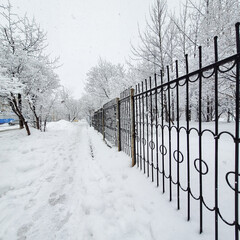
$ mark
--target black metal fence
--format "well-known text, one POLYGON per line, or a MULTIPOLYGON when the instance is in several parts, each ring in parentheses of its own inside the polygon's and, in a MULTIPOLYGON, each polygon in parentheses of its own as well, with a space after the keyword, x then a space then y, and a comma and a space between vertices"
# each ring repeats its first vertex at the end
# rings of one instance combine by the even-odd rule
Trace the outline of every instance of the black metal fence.
POLYGON ((104 134, 104 138, 108 141, 113 145, 117 146, 118 143, 117 138, 117 99, 113 99, 113 100, 107 103, 103 106, 103 112, 104 130, 103 128, 104 134))
POLYGON ((130 93, 130 89, 128 89, 126 90, 120 94, 119 108, 120 110, 120 115, 119 119, 120 123, 119 129, 120 127, 120 149, 130 156, 131 156, 131 112, 130 93))
POLYGON ((92 118, 92 124, 93 126, 98 132, 103 133, 103 110, 102 108, 100 109, 94 113, 93 117, 92 118))
POLYGON ((95 112, 92 118, 92 124, 95 129, 103 135, 104 140, 107 140, 107 142, 114 146, 117 146, 119 151, 123 151, 130 156, 132 156, 132 132, 134 131, 132 121, 131 113, 133 112, 131 108, 131 91, 133 100, 133 92, 131 89, 127 89, 120 94, 120 99, 118 98, 114 99, 103 105, 104 107, 95 112))
MULTIPOLYGON (((178 60, 173 67, 174 75, 168 65, 165 70, 142 82, 136 86, 133 101, 134 105, 131 105, 131 98, 129 89, 121 94, 119 102, 114 105, 120 110, 115 110, 114 121, 115 131, 109 135, 118 137, 117 142, 121 145, 120 149, 124 150, 128 155, 133 155, 136 160, 137 167, 162 189, 163 193, 168 193, 170 201, 175 200, 177 209, 184 208, 186 212, 187 220, 190 220, 193 216, 199 218, 199 230, 201 234, 204 228, 214 228, 216 240, 221 239, 222 233, 230 239, 238 240, 240 228, 239 221, 239 206, 240 202, 239 195, 240 191, 239 182, 239 145, 240 141, 239 134, 239 112, 240 58, 239 24, 236 24, 236 34, 237 50, 235 55, 219 60, 218 39, 214 37, 213 52, 213 63, 203 66, 204 59, 201 46, 199 47, 198 62, 198 68, 193 71, 189 71, 189 62, 188 55, 185 56, 185 73, 180 75, 178 60), (233 123, 222 123, 223 118, 233 123)), ((94 126, 97 130, 101 129, 101 121, 94 119, 94 126)), ((96 116, 102 118, 97 111, 96 116)))

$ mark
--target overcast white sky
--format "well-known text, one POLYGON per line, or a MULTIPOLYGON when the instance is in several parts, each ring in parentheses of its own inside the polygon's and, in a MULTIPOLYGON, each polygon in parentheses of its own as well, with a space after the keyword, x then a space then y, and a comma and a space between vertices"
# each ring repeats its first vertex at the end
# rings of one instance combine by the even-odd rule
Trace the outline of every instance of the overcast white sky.
MULTIPOLYGON (((130 41, 137 44, 138 38, 138 23, 141 29, 145 27, 145 19, 149 12, 149 6, 155 0, 11 0, 14 9, 22 14, 27 13, 29 17, 34 15, 36 20, 47 33, 48 41, 49 45, 48 50, 54 56, 60 56, 60 63, 63 64, 57 71, 61 80, 61 84, 71 90, 75 98, 80 98, 84 90, 84 82, 86 78, 86 74, 91 67, 97 64, 99 57, 103 58, 114 63, 124 63, 130 52, 130 41)), ((172 8, 178 8, 180 0, 168 0, 168 6, 172 8)))

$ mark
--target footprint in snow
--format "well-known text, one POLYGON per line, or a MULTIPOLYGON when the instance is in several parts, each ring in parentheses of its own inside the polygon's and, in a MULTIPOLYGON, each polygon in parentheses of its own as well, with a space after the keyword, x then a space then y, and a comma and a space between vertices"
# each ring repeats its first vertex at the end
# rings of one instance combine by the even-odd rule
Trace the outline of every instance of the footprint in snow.
POLYGON ((29 150, 24 150, 20 153, 25 154, 29 152, 29 150))
POLYGON ((32 226, 34 224, 30 223, 27 223, 29 224, 25 224, 20 227, 17 232, 18 240, 22 240, 27 239, 26 234, 32 226))
POLYGON ((48 201, 51 206, 54 206, 58 204, 63 204, 66 199, 66 195, 65 194, 61 195, 56 194, 58 193, 52 192, 54 193, 51 193, 48 201))
POLYGON ((30 199, 28 203, 24 208, 26 210, 34 206, 36 202, 36 200, 34 199, 30 199))
POLYGON ((58 231, 68 222, 70 217, 71 217, 72 213, 69 212, 65 215, 67 216, 63 216, 65 217, 58 223, 57 228, 58 231))
POLYGON ((46 178, 47 183, 48 182, 51 182, 54 178, 54 176, 50 176, 46 178))

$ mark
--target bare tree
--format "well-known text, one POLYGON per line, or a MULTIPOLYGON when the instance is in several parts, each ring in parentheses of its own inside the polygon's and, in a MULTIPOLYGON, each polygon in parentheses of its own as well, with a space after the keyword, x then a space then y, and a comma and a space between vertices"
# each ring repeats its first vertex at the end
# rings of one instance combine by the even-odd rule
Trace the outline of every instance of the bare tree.
MULTIPOLYGON (((0 65, 5 70, 3 74, 10 79, 12 79, 12 86, 17 85, 13 82, 21 82, 21 87, 18 92, 16 88, 12 92, 12 88, 8 88, 8 99, 14 113, 16 113, 20 121, 20 129, 25 125, 29 136, 30 134, 27 121, 23 112, 23 108, 27 109, 27 105, 23 106, 24 103, 22 93, 28 100, 29 106, 36 118, 39 124, 39 119, 37 115, 36 103, 39 97, 37 93, 43 93, 44 86, 37 86, 37 83, 41 84, 43 80, 50 76, 42 74, 52 70, 51 61, 48 60, 48 56, 44 56, 43 52, 47 45, 46 42, 46 34, 39 26, 34 19, 30 20, 25 14, 22 18, 13 12, 9 1, 6 6, 1 6, 0 11, 1 22, 0 29, 0 39, 1 43, 0 50, 2 56, 0 59, 0 65)), ((48 85, 45 80, 44 84, 48 85)), ((38 123, 37 125, 39 129, 40 127, 38 123)))
POLYGON ((141 41, 140 46, 136 47, 132 45, 132 51, 133 59, 138 59, 143 60, 150 63, 157 68, 163 70, 166 63, 166 53, 165 44, 167 32, 166 26, 167 24, 167 9, 166 0, 156 0, 150 10, 150 19, 147 23, 147 27, 144 33, 139 31, 139 37, 141 41))

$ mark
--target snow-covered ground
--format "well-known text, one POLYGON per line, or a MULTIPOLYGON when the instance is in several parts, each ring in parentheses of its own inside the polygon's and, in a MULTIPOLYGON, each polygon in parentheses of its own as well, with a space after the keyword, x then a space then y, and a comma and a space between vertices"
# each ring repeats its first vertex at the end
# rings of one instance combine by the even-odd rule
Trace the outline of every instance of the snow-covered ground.
POLYGON ((0 127, 0 132, 2 132, 8 130, 18 129, 19 127, 19 125, 15 125, 11 126, 7 123, 3 124, 1 124, 0 127))
POLYGON ((110 149, 102 140, 101 135, 88 126, 87 122, 71 123, 64 121, 48 124, 48 131, 44 133, 31 129, 33 135, 27 136, 25 130, 5 131, 0 133, 0 234, 0 239, 4 240, 23 239, 37 239, 42 240, 55 239, 86 240, 90 239, 113 240, 117 239, 122 240, 160 240, 193 240, 198 239, 207 240, 214 239, 212 233, 198 235, 198 222, 194 220, 187 222, 184 211, 177 211, 175 202, 169 203, 168 198, 137 169, 130 167, 131 159, 122 152, 117 152, 116 148, 110 149))

